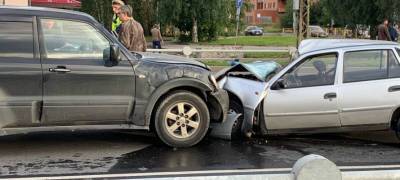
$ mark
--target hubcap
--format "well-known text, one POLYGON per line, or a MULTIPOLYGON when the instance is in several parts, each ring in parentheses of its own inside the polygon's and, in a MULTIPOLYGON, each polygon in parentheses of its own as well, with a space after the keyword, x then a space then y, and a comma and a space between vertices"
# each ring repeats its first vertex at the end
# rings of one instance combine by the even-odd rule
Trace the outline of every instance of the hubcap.
POLYGON ((171 107, 168 111, 165 118, 165 122, 168 133, 176 138, 181 138, 179 139, 187 138, 195 134, 199 127, 200 120, 200 116, 198 111, 192 104, 183 102, 181 102, 171 106, 171 107))

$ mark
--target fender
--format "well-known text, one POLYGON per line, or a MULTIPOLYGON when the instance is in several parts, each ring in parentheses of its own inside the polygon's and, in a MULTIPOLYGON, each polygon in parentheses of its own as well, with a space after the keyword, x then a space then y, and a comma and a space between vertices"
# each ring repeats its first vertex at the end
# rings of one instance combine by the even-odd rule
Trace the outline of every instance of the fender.
POLYGON ((145 125, 149 127, 153 111, 156 104, 161 97, 173 89, 175 89, 181 87, 190 87, 195 88, 201 90, 204 95, 204 97, 207 97, 206 94, 207 91, 213 91, 212 87, 197 79, 191 78, 187 78, 183 77, 185 78, 177 78, 166 82, 157 88, 152 94, 149 100, 145 109, 144 115, 145 125))

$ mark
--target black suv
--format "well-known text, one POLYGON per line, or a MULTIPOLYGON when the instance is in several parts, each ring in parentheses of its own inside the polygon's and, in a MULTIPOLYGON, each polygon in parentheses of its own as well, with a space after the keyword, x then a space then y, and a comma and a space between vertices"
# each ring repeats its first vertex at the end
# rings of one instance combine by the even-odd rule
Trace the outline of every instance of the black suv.
POLYGON ((175 56, 160 55, 129 52, 119 41, 91 16, 83 13, 58 9, 25 7, 12 7, 2 6, 0 12, 0 135, 44 131, 138 129, 154 131, 162 141, 171 146, 178 147, 188 147, 196 144, 205 136, 212 122, 219 123, 224 122, 229 104, 227 93, 223 90, 219 89, 208 67, 196 61, 175 56))

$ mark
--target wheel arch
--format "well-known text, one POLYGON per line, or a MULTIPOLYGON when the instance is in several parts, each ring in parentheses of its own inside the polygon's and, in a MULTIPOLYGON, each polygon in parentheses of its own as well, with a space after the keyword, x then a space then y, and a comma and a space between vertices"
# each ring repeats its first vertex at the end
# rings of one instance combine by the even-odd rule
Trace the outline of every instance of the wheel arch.
POLYGON ((393 108, 395 109, 392 114, 390 122, 390 128, 393 130, 397 130, 398 126, 397 128, 398 121, 400 120, 400 106, 395 107, 397 108, 393 108))
POLYGON ((235 92, 228 91, 229 101, 234 101, 240 104, 240 105, 242 109, 240 110, 244 111, 244 106, 242 101, 239 97, 239 96, 234 93, 235 92))
POLYGON ((213 88, 201 81, 197 79, 191 78, 176 78, 178 79, 171 80, 165 83, 159 87, 155 91, 151 96, 145 110, 145 124, 151 128, 149 129, 153 129, 153 122, 156 110, 155 109, 159 104, 162 100, 164 98, 170 93, 174 91, 181 90, 185 90, 193 93, 197 95, 204 100, 207 105, 208 97, 208 92, 212 92, 213 88))

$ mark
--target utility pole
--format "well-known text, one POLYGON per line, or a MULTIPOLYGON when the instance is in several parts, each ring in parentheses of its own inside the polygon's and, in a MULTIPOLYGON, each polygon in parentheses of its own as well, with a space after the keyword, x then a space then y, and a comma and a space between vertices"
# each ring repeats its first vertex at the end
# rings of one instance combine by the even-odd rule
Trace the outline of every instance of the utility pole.
POLYGON ((309 25, 310 19, 310 12, 311 0, 294 0, 294 9, 295 13, 297 10, 298 14, 298 19, 299 19, 297 24, 298 29, 297 30, 297 45, 298 47, 301 42, 301 41, 310 37, 309 25))

